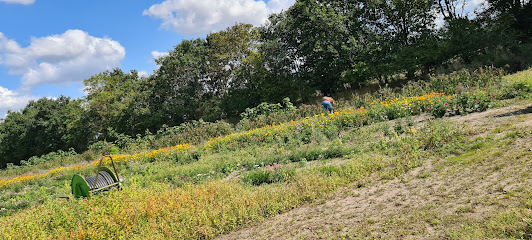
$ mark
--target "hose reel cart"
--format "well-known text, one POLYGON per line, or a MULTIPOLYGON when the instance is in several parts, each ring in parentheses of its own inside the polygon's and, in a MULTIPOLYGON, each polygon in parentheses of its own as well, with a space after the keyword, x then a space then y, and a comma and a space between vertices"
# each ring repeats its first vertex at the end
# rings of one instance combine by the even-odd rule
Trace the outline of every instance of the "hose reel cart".
POLYGON ((123 179, 120 179, 113 160, 111 156, 107 155, 99 158, 99 162, 96 175, 87 177, 85 178, 81 175, 77 174, 73 176, 71 184, 72 190, 73 195, 77 198, 82 197, 88 197, 92 194, 107 191, 113 188, 120 190, 123 184, 123 179), (102 166, 102 162, 105 157, 109 157, 111 160, 112 166, 114 173, 109 168, 102 166))

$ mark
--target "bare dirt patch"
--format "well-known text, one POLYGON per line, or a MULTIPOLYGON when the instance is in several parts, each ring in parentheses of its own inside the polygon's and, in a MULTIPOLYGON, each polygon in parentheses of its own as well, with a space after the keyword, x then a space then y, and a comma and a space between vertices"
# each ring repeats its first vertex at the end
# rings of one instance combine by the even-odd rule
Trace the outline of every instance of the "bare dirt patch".
POLYGON ((507 141, 501 148, 492 148, 472 150, 463 155, 437 160, 428 159, 423 165, 393 180, 383 180, 371 177, 365 180, 369 183, 363 187, 352 186, 340 189, 334 196, 321 202, 307 205, 267 220, 257 225, 242 229, 220 237, 218 239, 337 239, 348 238, 419 239, 449 239, 449 230, 458 229, 465 222, 481 222, 487 217, 517 204, 521 200, 517 197, 521 191, 532 191, 532 181, 530 175, 532 171, 531 150, 532 104, 519 104, 464 116, 456 116, 447 119, 457 123, 470 125, 476 134, 470 139, 491 137, 495 141, 507 141), (497 128, 513 129, 514 134, 524 133, 526 135, 514 137, 506 132, 497 133, 497 128))

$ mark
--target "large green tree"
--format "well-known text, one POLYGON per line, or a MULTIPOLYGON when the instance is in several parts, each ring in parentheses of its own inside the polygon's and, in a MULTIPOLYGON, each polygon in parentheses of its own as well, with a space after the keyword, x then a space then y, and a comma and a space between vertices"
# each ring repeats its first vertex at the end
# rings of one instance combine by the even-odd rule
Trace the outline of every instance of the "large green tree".
POLYGON ((0 125, 0 167, 4 167, 9 163, 19 164, 21 160, 26 160, 31 157, 45 154, 53 151, 62 150, 66 151, 73 147, 78 151, 85 150, 90 140, 90 136, 88 133, 86 113, 79 100, 72 101, 70 98, 62 96, 56 99, 42 98, 38 100, 30 102, 24 109, 19 112, 8 112, 8 115, 0 125))
POLYGON ((260 38, 261 43, 258 54, 254 55, 250 60, 246 66, 249 72, 255 72, 249 78, 253 86, 257 89, 257 93, 261 101, 270 102, 279 102, 285 97, 289 97, 292 99, 305 98, 310 89, 308 79, 304 79, 299 76, 300 67, 300 63, 297 58, 297 50, 293 45, 288 42, 293 27, 288 23, 289 17, 287 12, 271 15, 267 24, 259 28, 260 38))
POLYGON ((501 19, 506 18, 511 28, 516 31, 518 41, 532 42, 532 3, 528 0, 487 0, 488 4, 486 13, 490 14, 493 17, 501 19))
POLYGON ((90 126, 93 133, 103 138, 110 138, 116 132, 129 135, 133 135, 144 132, 147 127, 144 123, 149 116, 147 116, 147 104, 144 97, 145 93, 143 88, 144 80, 139 76, 137 71, 132 71, 125 73, 118 68, 113 70, 100 73, 84 81, 87 96, 85 97, 90 115, 91 121, 90 126))
MULTIPOLYGON (((248 89, 249 79, 239 74, 246 63, 247 59, 257 51, 257 32, 251 24, 237 24, 221 31, 209 34, 206 39, 207 43, 207 58, 209 64, 207 66, 208 77, 207 84, 211 97, 210 102, 219 105, 219 114, 218 118, 237 115, 239 111, 244 110, 243 106, 249 106, 245 103, 254 102, 247 99, 241 99, 245 96, 248 89)), ((204 106, 212 108, 215 106, 204 106)))
MULTIPOLYGON (((285 48, 279 53, 287 55, 288 61, 283 68, 288 70, 298 78, 297 84, 307 85, 314 90, 320 90, 326 94, 331 94, 341 87, 341 74, 351 66, 349 47, 349 42, 357 39, 351 37, 358 32, 360 24, 359 20, 348 16, 357 15, 360 4, 354 1, 322 1, 300 0, 287 10, 286 14, 279 15, 271 19, 269 24, 263 32, 270 33, 265 35, 266 40, 271 48, 285 48)), ((282 63, 284 59, 278 59, 282 63)), ((275 55, 272 59, 276 60, 275 55)))
POLYGON ((423 67, 428 68, 432 67, 436 63, 432 57, 436 55, 433 51, 436 39, 434 36, 434 23, 435 17, 432 11, 432 2, 425 0, 388 0, 383 2, 380 7, 383 11, 381 27, 385 27, 381 31, 384 35, 383 39, 390 42, 386 43, 391 49, 391 58, 389 62, 393 64, 393 73, 406 73, 409 78, 413 77, 415 72, 423 67))
POLYGON ((256 48, 256 37, 254 37, 255 32, 251 24, 237 24, 222 31, 209 34, 206 39, 207 43, 207 50, 208 64, 207 69, 209 77, 207 83, 211 91, 216 95, 221 97, 227 94, 231 88, 244 84, 243 79, 235 80, 235 75, 237 71, 242 64, 243 60, 250 55, 256 48))
POLYGON ((197 39, 193 40, 185 40, 175 46, 173 50, 168 55, 155 60, 160 67, 156 71, 148 80, 148 85, 151 90, 149 98, 150 119, 153 123, 152 128, 157 129, 165 124, 171 126, 178 125, 186 121, 195 120, 201 118, 204 113, 200 112, 201 104, 207 103, 202 101, 205 97, 206 92, 214 90, 207 89, 207 81, 209 81, 207 73, 208 58, 207 43, 205 39, 197 39))

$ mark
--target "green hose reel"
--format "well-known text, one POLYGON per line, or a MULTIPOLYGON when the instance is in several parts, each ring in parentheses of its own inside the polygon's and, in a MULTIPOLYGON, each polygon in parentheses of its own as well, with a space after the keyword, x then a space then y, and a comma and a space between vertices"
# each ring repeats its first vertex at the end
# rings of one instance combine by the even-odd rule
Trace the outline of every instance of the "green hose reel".
POLYGON ((120 179, 116 170, 113 159, 110 155, 98 158, 100 161, 97 170, 97 174, 86 178, 81 175, 77 174, 73 176, 71 184, 72 190, 72 194, 77 198, 84 197, 88 197, 92 194, 107 191, 111 189, 116 188, 120 190, 124 183, 123 179, 120 179), (109 168, 102 166, 102 162, 105 157, 110 157, 114 173, 109 168))

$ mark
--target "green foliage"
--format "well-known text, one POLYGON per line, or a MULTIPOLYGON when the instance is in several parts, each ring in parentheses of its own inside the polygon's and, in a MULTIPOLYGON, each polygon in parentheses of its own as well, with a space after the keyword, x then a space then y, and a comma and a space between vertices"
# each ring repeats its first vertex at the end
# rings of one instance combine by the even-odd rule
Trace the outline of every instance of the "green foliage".
POLYGON ((519 97, 523 98, 528 99, 532 97, 532 83, 530 80, 531 76, 530 75, 530 71, 526 71, 516 75, 511 79, 509 79, 509 83, 502 87, 502 92, 499 98, 507 99, 519 97))
POLYGON ((262 127, 276 123, 288 122, 294 119, 299 119, 313 116, 319 114, 323 112, 321 106, 315 105, 302 105, 295 109, 290 111, 286 111, 272 112, 267 115, 260 115, 256 118, 252 120, 243 119, 236 124, 237 129, 246 130, 250 130, 258 127, 262 127))
POLYGON ((459 113, 463 115, 473 112, 481 112, 486 110, 490 107, 491 103, 495 96, 490 96, 487 92, 480 90, 479 91, 475 91, 469 94, 458 95, 455 99, 459 113))
POLYGON ((185 40, 175 46, 173 50, 169 52, 169 55, 156 60, 157 64, 161 66, 151 77, 147 79, 147 86, 148 94, 147 98, 148 110, 146 113, 151 115, 144 120, 149 122, 149 129, 153 132, 159 129, 165 124, 169 126, 175 126, 187 121, 196 120, 208 113, 218 111, 218 109, 205 109, 206 104, 210 104, 212 96, 207 94, 205 90, 207 86, 202 83, 203 80, 208 78, 207 72, 208 58, 208 48, 206 39, 197 39, 193 40, 185 40))
POLYGON ((85 149, 90 138, 87 128, 83 126, 86 122, 83 116, 85 112, 81 106, 79 101, 73 101, 67 97, 62 96, 56 99, 51 99, 43 98, 35 101, 31 101, 21 112, 9 112, 5 120, 0 125, 0 168, 6 167, 7 163, 20 164, 20 160, 26 160, 33 156, 40 156, 57 150, 68 151, 71 147, 77 151, 81 151, 85 149))
POLYGON ((138 120, 147 111, 146 104, 142 99, 144 93, 142 84, 146 81, 139 77, 138 72, 133 70, 129 73, 125 73, 119 69, 105 72, 95 75, 84 81, 86 87, 85 91, 87 92, 86 100, 88 104, 89 114, 91 120, 89 124, 91 134, 98 135, 100 140, 114 141, 117 133, 119 134, 132 135, 143 132, 147 128, 152 126, 146 126, 143 122, 138 120))
POLYGON ((254 120, 258 118, 260 116, 267 116, 271 114, 272 113, 284 111, 291 111, 295 109, 294 105, 291 103, 289 98, 284 98, 282 104, 280 103, 273 104, 264 102, 253 108, 247 108, 241 115, 242 120, 254 120))
POLYGON ((237 24, 222 31, 212 33, 207 36, 207 55, 209 64, 207 66, 209 77, 207 81, 207 86, 214 92, 215 96, 223 97, 229 93, 230 89, 238 89, 243 87, 246 79, 237 78, 238 69, 243 63, 244 59, 252 54, 256 46, 256 33, 251 24, 237 24))
POLYGON ((288 165, 284 165, 275 163, 272 165, 268 165, 262 168, 266 169, 261 169, 249 172, 241 179, 243 183, 248 183, 252 185, 271 184, 271 183, 282 182, 290 180, 295 176, 295 168, 288 165))
POLYGON ((449 122, 429 121, 427 125, 420 132, 417 136, 420 142, 420 147, 423 149, 433 149, 437 151, 442 151, 450 147, 452 143, 461 142, 464 136, 467 131, 468 130, 464 128, 452 127, 449 122))
POLYGON ((113 148, 115 147, 114 144, 110 143, 106 141, 100 141, 96 142, 90 146, 89 145, 89 150, 94 150, 104 152, 110 152, 111 148, 113 148))
POLYGON ((272 104, 264 102, 253 108, 247 108, 245 112, 241 113, 241 116, 243 120, 249 119, 251 120, 256 118, 261 115, 266 115, 266 116, 273 112, 277 112, 281 111, 282 107, 280 103, 274 104, 272 104))
POLYGON ((160 148, 170 146, 189 143, 202 143, 208 141, 209 139, 233 133, 235 130, 232 125, 224 121, 210 122, 206 122, 200 119, 199 121, 194 121, 183 123, 177 126, 171 127, 163 126, 163 128, 159 129, 155 135, 146 135, 143 137, 136 138, 137 144, 145 144, 148 149, 160 148))
POLYGON ((36 165, 42 163, 54 161, 64 157, 73 156, 77 155, 77 154, 73 148, 68 149, 70 150, 66 151, 59 150, 56 152, 51 152, 47 154, 40 156, 41 157, 36 156, 30 157, 27 161, 23 160, 19 163, 23 166, 27 166, 36 165))
POLYGON ((405 133, 406 131, 405 127, 402 120, 400 119, 396 121, 394 125, 394 131, 399 135, 405 133))
POLYGON ((118 154, 118 148, 114 147, 113 148, 112 147, 109 153, 109 154, 114 155, 118 154))
POLYGON ((487 67, 489 68, 482 68, 473 71, 461 70, 450 74, 437 77, 433 77, 426 83, 428 89, 433 92, 437 92, 449 94, 453 94, 490 88, 495 89, 501 87, 503 82, 502 79, 504 72, 500 69, 487 67))

